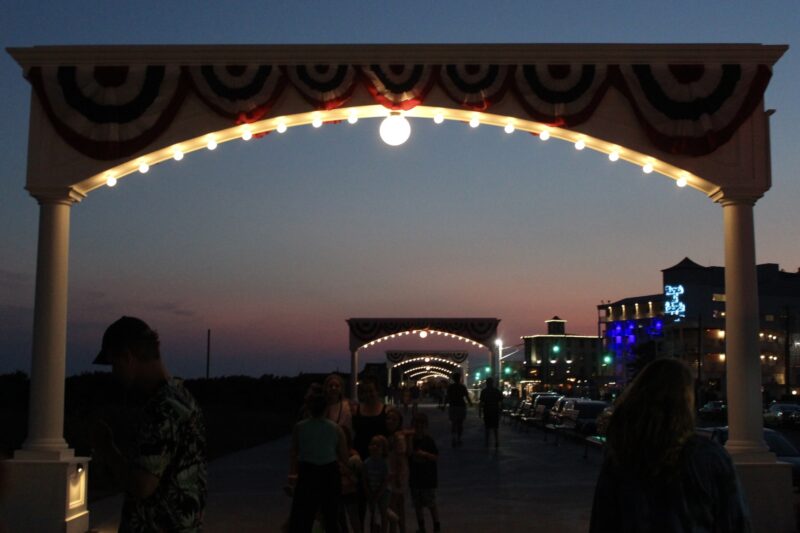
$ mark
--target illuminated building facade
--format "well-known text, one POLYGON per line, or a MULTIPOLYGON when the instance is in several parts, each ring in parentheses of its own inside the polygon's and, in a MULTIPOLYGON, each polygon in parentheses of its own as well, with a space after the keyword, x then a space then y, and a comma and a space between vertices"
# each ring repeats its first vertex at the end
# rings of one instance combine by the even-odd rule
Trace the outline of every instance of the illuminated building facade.
POLYGON ((523 336, 525 354, 523 371, 526 376, 525 382, 529 384, 532 390, 561 390, 578 394, 590 394, 595 387, 595 380, 601 365, 599 360, 600 350, 600 340, 597 336, 577 335, 566 332, 566 321, 556 316, 546 321, 548 334, 523 336))
MULTIPOLYGON (((704 392, 724 396, 725 354, 725 305, 724 268, 717 266, 704 267, 686 258, 677 264, 662 271, 663 292, 602 303, 598 307, 598 329, 602 342, 602 358, 609 362, 608 370, 619 383, 627 382, 638 363, 654 357, 680 357, 690 363, 704 392)), ((800 272, 783 272, 777 264, 757 265, 759 305, 760 357, 762 364, 762 383, 768 396, 773 398, 789 393, 800 384, 800 272), (789 386, 785 381, 788 372, 789 386)))

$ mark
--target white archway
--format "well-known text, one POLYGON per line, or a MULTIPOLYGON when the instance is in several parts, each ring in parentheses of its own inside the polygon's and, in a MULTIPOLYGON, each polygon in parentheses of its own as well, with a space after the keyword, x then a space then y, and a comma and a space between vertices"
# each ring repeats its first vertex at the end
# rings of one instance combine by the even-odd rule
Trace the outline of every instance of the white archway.
MULTIPOLYGON (((788 512, 770 500, 787 486, 787 472, 766 449, 762 435, 753 205, 771 187, 768 113, 762 98, 774 65, 788 47, 751 45, 357 45, 351 46, 155 46, 41 47, 9 49, 33 86, 26 188, 40 203, 40 217, 28 438, 15 456, 14 471, 34 489, 39 485, 83 486, 79 463, 63 438, 63 410, 70 208, 97 188, 170 158, 221 142, 308 123, 385 116, 391 109, 411 117, 471 121, 547 135, 610 154, 699 190, 724 207, 727 360, 730 439, 727 445, 748 484, 772 489, 748 492, 755 515, 778 517, 788 512), (52 473, 33 480, 27 461, 51 464, 52 473)), ((85 499, 69 496, 69 505, 57 499, 42 505, 53 511, 40 519, 77 528, 88 522, 85 499)), ((21 499, 18 514, 34 515, 21 499)))

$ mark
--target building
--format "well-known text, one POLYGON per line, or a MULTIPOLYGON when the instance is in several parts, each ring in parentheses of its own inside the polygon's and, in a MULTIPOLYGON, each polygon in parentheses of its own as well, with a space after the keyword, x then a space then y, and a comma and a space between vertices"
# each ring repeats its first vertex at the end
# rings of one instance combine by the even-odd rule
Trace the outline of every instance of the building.
POLYGON ((560 390, 588 395, 596 391, 597 377, 602 364, 600 360, 600 339, 596 336, 578 335, 565 332, 567 321, 556 316, 546 321, 547 334, 523 336, 524 346, 524 363, 525 383, 527 390, 560 390))
MULTIPOLYGON (((598 306, 598 327, 602 340, 603 358, 609 362, 609 370, 620 383, 627 382, 639 366, 657 356, 681 357, 692 365, 701 390, 707 395, 725 396, 725 291, 724 268, 717 266, 704 267, 686 258, 677 264, 662 271, 663 293, 625 298, 614 302, 605 302, 598 306)), ((757 265, 759 304, 758 314, 760 327, 760 358, 762 362, 762 381, 766 396, 773 398, 791 393, 800 383, 800 272, 792 273, 782 271, 776 263, 757 265)))

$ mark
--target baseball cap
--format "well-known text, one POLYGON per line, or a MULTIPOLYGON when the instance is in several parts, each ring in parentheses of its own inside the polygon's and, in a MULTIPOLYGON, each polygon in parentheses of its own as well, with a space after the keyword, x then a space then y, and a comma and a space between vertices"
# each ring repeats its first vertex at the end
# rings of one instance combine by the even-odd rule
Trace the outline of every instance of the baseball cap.
POLYGON ((104 365, 111 365, 111 352, 116 349, 138 341, 149 340, 157 338, 155 333, 145 322, 138 318, 127 316, 123 316, 108 327, 103 336, 101 350, 93 361, 93 364, 104 365))

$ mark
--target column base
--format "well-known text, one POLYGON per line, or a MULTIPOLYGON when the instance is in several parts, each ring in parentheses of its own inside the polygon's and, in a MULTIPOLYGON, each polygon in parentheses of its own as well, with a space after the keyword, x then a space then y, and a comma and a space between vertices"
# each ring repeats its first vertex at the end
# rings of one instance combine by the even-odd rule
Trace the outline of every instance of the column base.
POLYGON ((768 463, 758 462, 741 462, 737 456, 735 465, 750 511, 754 533, 797 533, 796 519, 794 505, 796 500, 793 490, 791 465, 779 462, 768 463))
POLYGON ((47 531, 69 533, 85 533, 89 528, 89 512, 87 506, 88 457, 73 457, 63 460, 35 460, 18 458, 18 457, 0 463, 7 489, 0 503, 0 522, 11 531, 47 531))

